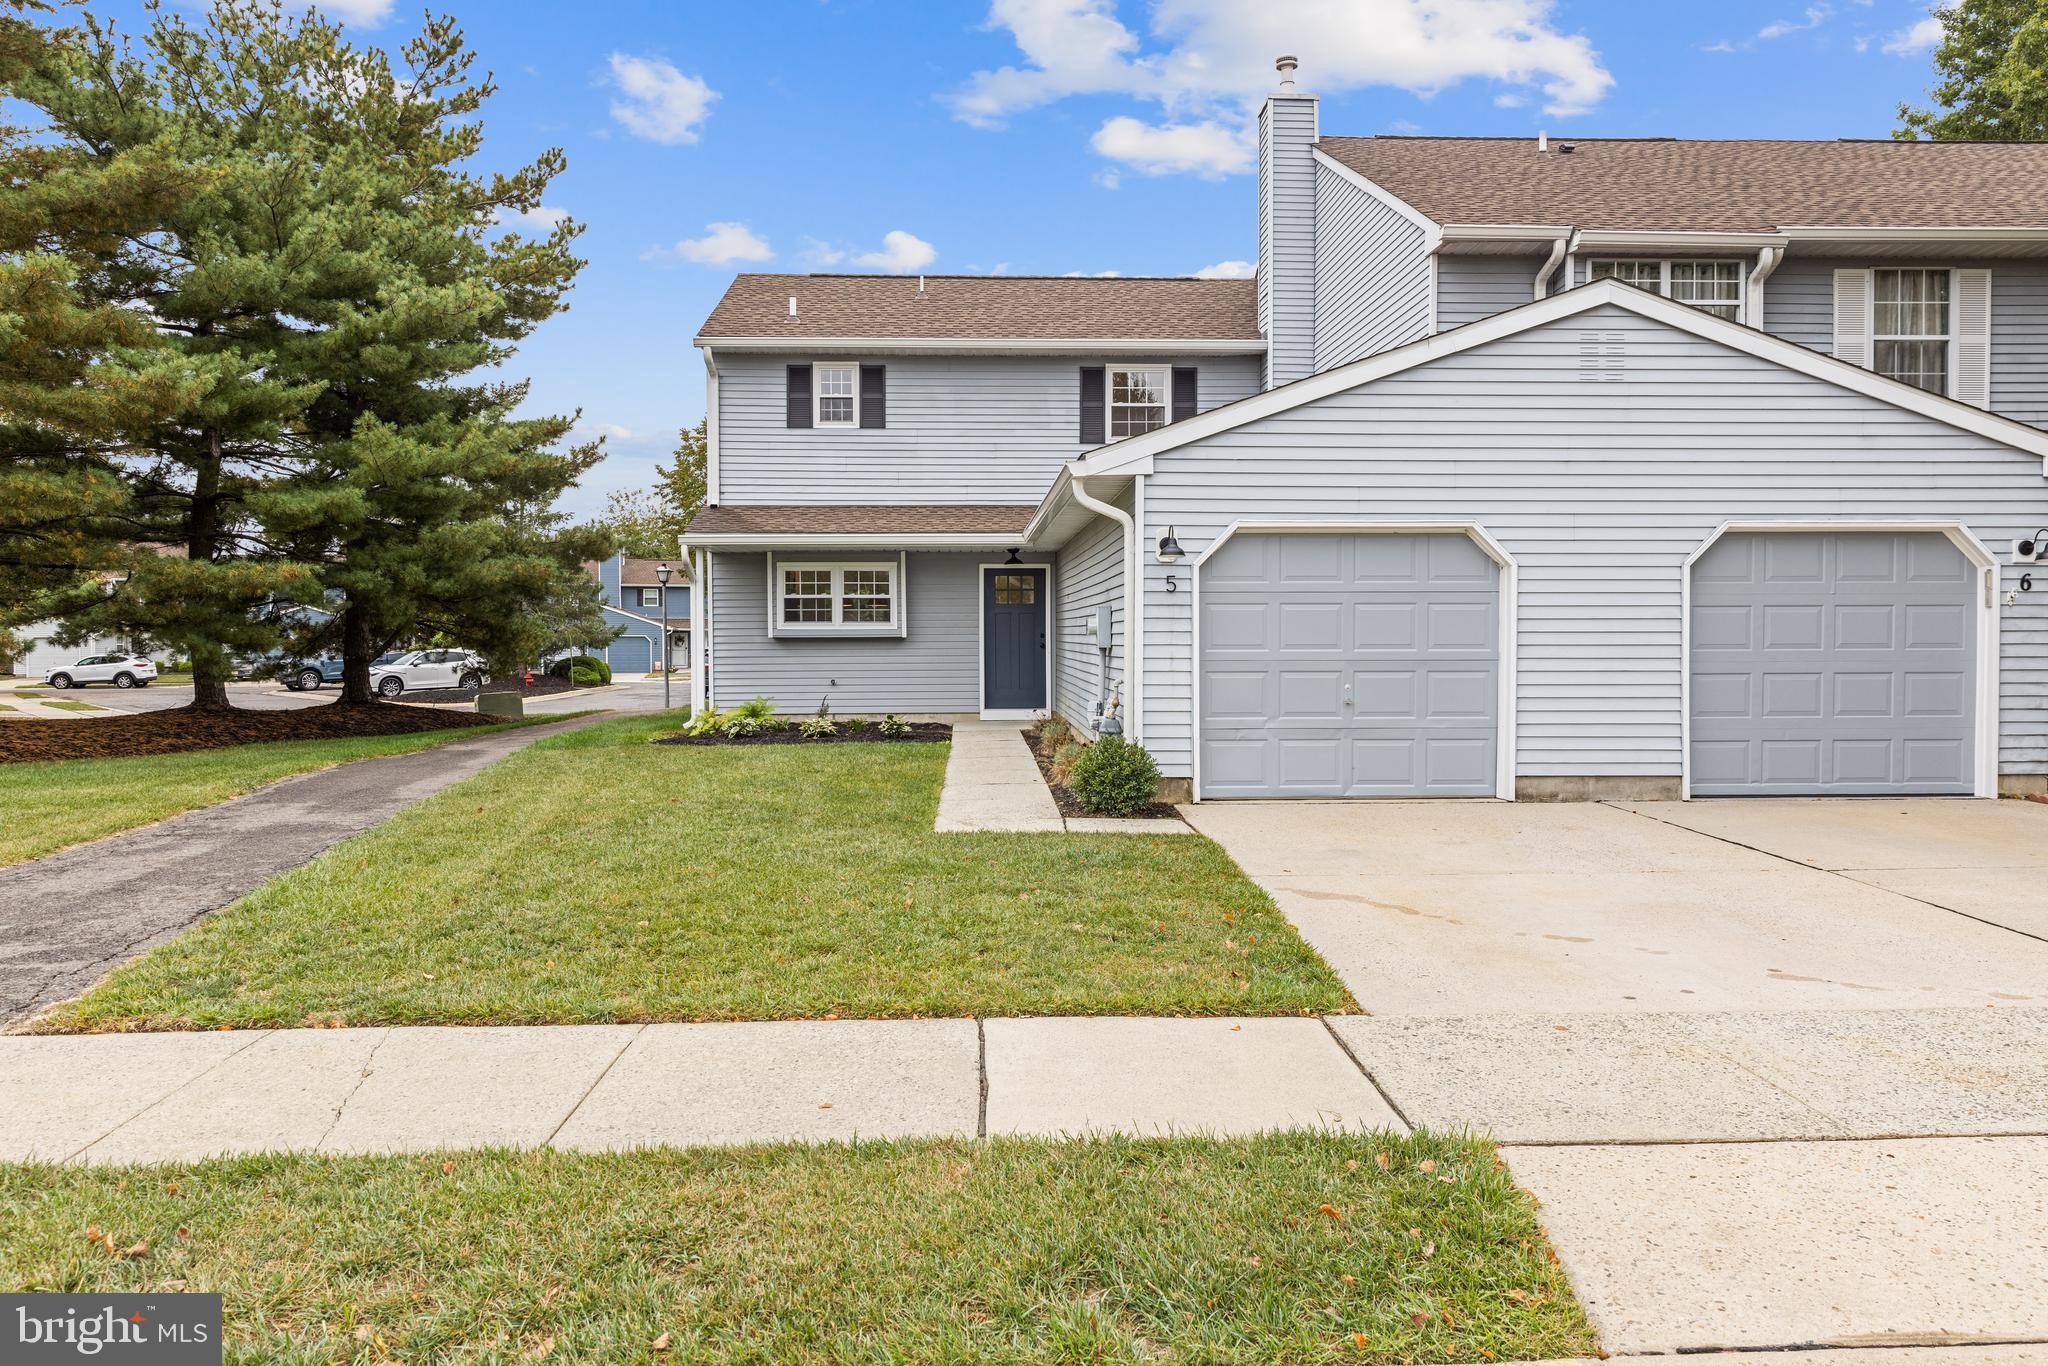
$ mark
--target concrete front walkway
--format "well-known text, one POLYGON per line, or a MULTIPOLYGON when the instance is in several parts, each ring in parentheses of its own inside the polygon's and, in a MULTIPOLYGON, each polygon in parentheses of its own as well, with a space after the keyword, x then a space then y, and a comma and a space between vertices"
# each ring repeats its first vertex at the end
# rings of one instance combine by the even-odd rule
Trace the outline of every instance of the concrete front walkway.
POLYGON ((1024 721, 986 721, 973 717, 952 717, 952 745, 934 829, 939 833, 996 832, 1187 834, 1190 829, 1179 820, 1144 818, 1063 817, 1023 736, 1024 721))
POLYGON ((474 774, 534 741, 600 719, 591 717, 462 739, 416 753, 363 760, 280 781, 230 801, 0 871, 0 1026, 83 991, 112 967, 174 936, 201 918, 312 859, 330 846, 474 774))

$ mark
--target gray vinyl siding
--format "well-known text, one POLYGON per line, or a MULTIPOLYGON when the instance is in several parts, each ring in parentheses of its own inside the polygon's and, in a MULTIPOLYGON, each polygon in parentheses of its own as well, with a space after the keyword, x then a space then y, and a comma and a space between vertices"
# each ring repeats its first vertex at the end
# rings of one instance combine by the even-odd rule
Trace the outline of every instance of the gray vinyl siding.
POLYGON ((1436 329, 1445 330, 1475 322, 1533 301, 1535 276, 1541 258, 1507 255, 1440 255, 1437 261, 1436 329))
MULTIPOLYGON (((899 638, 769 637, 765 554, 714 552, 711 582, 713 625, 711 675, 716 705, 726 709, 759 695, 771 698, 783 714, 800 715, 814 712, 825 697, 834 712, 966 713, 979 710, 978 563, 987 556, 974 553, 928 552, 908 554, 904 582, 908 598, 907 634, 899 638)), ((778 554, 778 562, 843 559, 850 556, 778 554)))
POLYGON ((1259 321, 1270 343, 1265 387, 1275 387, 1311 373, 1315 367, 1316 241, 1317 180, 1311 147, 1317 135, 1317 108, 1315 100, 1273 96, 1261 112, 1260 199, 1259 321))
MULTIPOLYGON (((2038 426, 2048 426, 2048 262, 2033 260, 1996 260, 1964 263, 1990 269, 1992 285, 1991 406, 1995 412, 2038 426)), ((1832 352, 1834 271, 1839 268, 1867 268, 1884 263, 1866 260, 1793 258, 1786 261, 1765 285, 1765 325, 1767 331, 1825 353, 1832 352)))
MULTIPOLYGON (((2004 558, 2013 539, 2048 521, 2048 487, 2039 458, 1612 307, 1493 342, 1158 455, 1144 490, 1147 541, 1171 522, 1192 557, 1232 521, 1471 520, 1483 523, 1519 562, 1517 767, 1522 776, 1610 775, 1675 776, 1680 772, 1680 610, 1683 561, 1724 521, 1755 519, 1959 519, 2004 558), (1580 370, 1582 347, 1620 347, 1621 370, 1580 370)), ((1146 564, 1145 740, 1171 777, 1191 773, 1192 594, 1163 592, 1164 567, 1146 564)), ((2048 592, 2036 591, 2001 611, 2001 751, 2003 772, 2048 772, 2048 592)), ((2016 588, 2020 570, 2004 568, 2003 588, 2016 588)))
MULTIPOLYGON (((1122 682, 1124 666, 1123 537, 1121 526, 1107 518, 1099 518, 1060 549, 1055 575, 1054 610, 1056 618, 1053 709, 1079 727, 1090 727, 1099 700, 1106 695, 1099 641, 1087 637, 1087 624, 1105 601, 1112 606, 1111 652, 1106 685, 1112 691, 1122 682)), ((1119 503, 1128 511, 1132 502, 1128 496, 1119 503)))
MULTIPOLYGON (((785 422, 786 355, 731 355, 719 357, 719 501, 732 505, 869 503, 1036 504, 1063 464, 1086 453, 1078 438, 1079 369, 1112 363, 1101 357, 897 357, 887 359, 887 429, 788 428, 785 422)), ((1261 362, 1255 353, 1241 356, 1147 357, 1146 361, 1197 368, 1199 408, 1211 408, 1258 392, 1261 362)))
POLYGON ((1314 304, 1315 369, 1319 371, 1426 336, 1432 328, 1431 270, 1425 228, 1321 162, 1315 164, 1317 206, 1315 219, 1316 265, 1314 304))

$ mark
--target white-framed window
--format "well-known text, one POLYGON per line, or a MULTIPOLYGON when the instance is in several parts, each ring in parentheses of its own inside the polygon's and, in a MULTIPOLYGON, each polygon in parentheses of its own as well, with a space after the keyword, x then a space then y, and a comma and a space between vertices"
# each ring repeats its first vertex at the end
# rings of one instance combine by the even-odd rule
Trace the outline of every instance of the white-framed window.
POLYGON ((643 588, 638 589, 640 605, 644 608, 651 607, 659 607, 661 603, 661 592, 659 588, 643 588))
POLYGON ((1884 268, 1872 270, 1872 368, 1880 374, 1944 396, 1949 392, 1953 333, 1953 283, 1951 270, 1939 268, 1884 268))
POLYGON ((1590 262, 1589 279, 1612 278, 1733 321, 1739 321, 1743 305, 1743 262, 1729 260, 1597 259, 1590 262))
POLYGON ((833 564, 783 563, 776 565, 778 594, 774 620, 777 630, 794 632, 841 629, 886 629, 898 626, 901 596, 898 564, 891 562, 833 564))
POLYGON ((815 364, 813 368, 814 422, 817 427, 850 427, 858 425, 858 366, 851 364, 815 364))
POLYGON ((1109 440, 1116 440, 1144 434, 1166 425, 1169 421, 1171 394, 1171 367, 1147 365, 1140 366, 1110 367, 1108 375, 1109 440))

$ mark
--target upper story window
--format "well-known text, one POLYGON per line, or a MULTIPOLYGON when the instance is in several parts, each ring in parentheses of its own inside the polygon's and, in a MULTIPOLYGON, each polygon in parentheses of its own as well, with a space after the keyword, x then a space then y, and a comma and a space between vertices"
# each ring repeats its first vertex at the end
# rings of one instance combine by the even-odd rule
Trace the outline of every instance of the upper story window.
POLYGON ((1164 366, 1112 367, 1109 372, 1109 438, 1113 440, 1144 434, 1166 425, 1170 408, 1171 368, 1164 366))
POLYGON ((816 405, 815 422, 818 427, 849 427, 857 425, 858 366, 849 364, 820 364, 812 367, 816 405))
POLYGON ((642 607, 659 607, 661 602, 661 594, 659 588, 640 588, 639 593, 639 602, 642 607))
POLYGON ((1948 393, 1951 332, 1951 271, 1944 269, 1879 269, 1872 271, 1872 368, 1879 373, 1940 395, 1948 393))
POLYGON ((780 593, 774 622, 780 631, 829 630, 840 627, 885 628, 897 625, 900 599, 897 565, 886 563, 778 564, 780 593))
POLYGON ((1735 322, 1740 318, 1742 299, 1742 263, 1734 261, 1676 261, 1656 259, 1594 259, 1590 264, 1590 279, 1613 278, 1735 322))

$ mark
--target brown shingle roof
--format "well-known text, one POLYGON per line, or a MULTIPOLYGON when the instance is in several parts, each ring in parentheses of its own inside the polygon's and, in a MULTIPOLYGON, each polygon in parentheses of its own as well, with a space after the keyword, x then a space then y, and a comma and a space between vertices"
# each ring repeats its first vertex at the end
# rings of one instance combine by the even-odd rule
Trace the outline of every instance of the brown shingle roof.
MULTIPOLYGON (((654 587, 659 586, 659 581, 655 573, 656 566, 665 561, 629 558, 622 560, 621 573, 621 586, 654 587)), ((670 586, 687 585, 690 581, 686 566, 679 559, 667 561, 671 570, 670 586)))
POLYGON ((723 505, 701 509, 686 528, 688 536, 725 535, 908 535, 983 534, 995 536, 1021 533, 1037 509, 1034 505, 723 505))
POLYGON ((916 276, 738 274, 701 329, 703 338, 910 338, 952 340, 1259 340, 1254 281, 1180 278, 1095 278, 975 276, 923 276, 923 294, 916 276), (788 316, 789 297, 798 299, 798 317, 788 316))
POLYGON ((1922 227, 2048 227, 2048 143, 1623 139, 1552 139, 1549 152, 1540 152, 1531 138, 1327 137, 1318 147, 1440 223, 1554 225, 1599 230, 1767 232, 1791 226, 1922 227))

